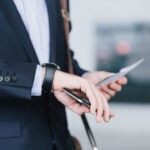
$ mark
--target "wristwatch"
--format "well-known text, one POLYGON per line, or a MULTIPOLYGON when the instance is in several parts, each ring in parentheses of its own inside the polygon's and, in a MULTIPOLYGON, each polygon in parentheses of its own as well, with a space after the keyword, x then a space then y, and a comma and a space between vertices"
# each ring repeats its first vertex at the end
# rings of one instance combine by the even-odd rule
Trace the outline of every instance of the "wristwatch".
POLYGON ((45 67, 45 75, 43 84, 42 88, 42 92, 50 93, 52 89, 53 81, 55 73, 56 70, 60 70, 60 68, 57 64, 53 63, 46 63, 41 65, 43 66, 41 67, 45 67))

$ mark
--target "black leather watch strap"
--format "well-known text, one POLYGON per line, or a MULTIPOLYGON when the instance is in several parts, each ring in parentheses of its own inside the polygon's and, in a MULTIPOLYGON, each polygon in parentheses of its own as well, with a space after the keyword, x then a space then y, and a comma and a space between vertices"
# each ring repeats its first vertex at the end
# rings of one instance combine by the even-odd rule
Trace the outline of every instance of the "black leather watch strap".
POLYGON ((41 66, 45 67, 46 71, 45 70, 45 75, 43 84, 42 89, 43 92, 50 93, 52 89, 53 82, 54 76, 56 70, 60 70, 59 66, 53 63, 48 63, 44 64, 41 66))

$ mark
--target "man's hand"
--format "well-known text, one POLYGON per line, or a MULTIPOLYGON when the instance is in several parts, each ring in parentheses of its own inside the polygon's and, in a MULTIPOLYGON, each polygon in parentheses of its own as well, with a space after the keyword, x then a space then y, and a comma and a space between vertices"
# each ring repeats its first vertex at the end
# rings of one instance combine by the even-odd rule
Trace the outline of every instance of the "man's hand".
MULTIPOLYGON (((108 100, 110 100, 111 97, 115 96, 116 92, 120 92, 122 88, 122 86, 127 84, 127 78, 125 77, 123 77, 118 80, 118 81, 105 86, 98 86, 97 89, 99 89, 104 95, 107 99, 108 100)), ((102 71, 95 71, 97 72, 93 72, 85 73, 83 76, 83 78, 87 79, 94 83, 95 84, 99 82, 112 75, 113 74, 108 72, 102 71)))
POLYGON ((86 79, 73 75, 59 71, 56 71, 55 74, 53 82, 53 89, 55 97, 63 104, 68 108, 80 115, 81 115, 84 113, 89 112, 96 116, 96 121, 99 122, 103 116, 105 122, 109 122, 109 118, 113 116, 110 111, 106 97, 100 92, 99 91, 92 82, 86 79), (85 106, 80 104, 65 93, 63 92, 63 88, 66 88, 70 90, 78 90, 85 94, 86 96, 89 100, 91 104, 91 108, 89 109, 85 106))

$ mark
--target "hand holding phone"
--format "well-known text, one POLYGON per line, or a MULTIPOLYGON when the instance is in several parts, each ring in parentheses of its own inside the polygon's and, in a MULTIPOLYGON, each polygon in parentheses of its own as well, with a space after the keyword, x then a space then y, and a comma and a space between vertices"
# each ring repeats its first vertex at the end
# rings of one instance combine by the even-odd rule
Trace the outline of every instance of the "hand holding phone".
MULTIPOLYGON (((108 85, 109 84, 113 82, 115 82, 120 79, 120 78, 124 76, 138 66, 144 61, 144 59, 140 59, 140 60, 129 66, 121 69, 118 73, 115 73, 109 77, 104 79, 104 80, 101 81, 96 84, 96 86, 108 85)), ((67 89, 64 88, 64 90, 63 88, 64 92, 73 98, 78 102, 81 104, 82 104, 88 107, 89 108, 90 108, 90 104, 89 100, 82 98, 81 98, 75 94, 71 91, 67 89)))

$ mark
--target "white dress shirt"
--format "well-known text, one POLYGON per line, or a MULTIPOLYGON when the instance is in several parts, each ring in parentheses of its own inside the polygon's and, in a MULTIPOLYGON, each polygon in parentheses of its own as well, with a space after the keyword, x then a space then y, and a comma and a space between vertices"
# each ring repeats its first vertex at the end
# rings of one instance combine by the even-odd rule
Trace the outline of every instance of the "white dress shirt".
MULTIPOLYGON (((23 21, 30 38, 36 53, 40 63, 43 64, 43 63, 47 63, 49 62, 50 46, 50 39, 49 24, 47 8, 45 0, 13 0, 18 10, 23 21)), ((37 68, 33 85, 31 93, 32 96, 40 96, 42 91, 42 79, 43 75, 42 72, 42 68, 39 64, 37 67, 37 68)))

